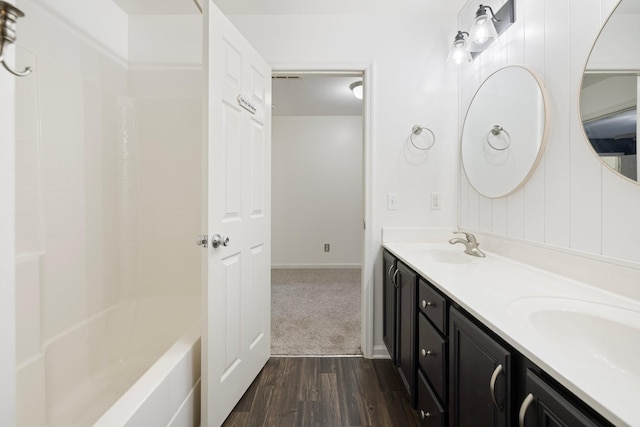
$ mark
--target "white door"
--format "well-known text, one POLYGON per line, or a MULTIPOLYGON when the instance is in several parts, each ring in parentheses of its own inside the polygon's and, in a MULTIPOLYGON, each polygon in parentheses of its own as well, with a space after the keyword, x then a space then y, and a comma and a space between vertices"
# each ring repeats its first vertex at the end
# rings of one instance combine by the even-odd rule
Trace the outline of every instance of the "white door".
POLYGON ((207 258, 208 276, 203 296, 202 426, 220 426, 270 357, 270 251, 270 238, 271 68, 211 1, 207 0, 204 7, 204 57, 206 86, 205 129, 208 147, 208 234, 210 239, 207 258), (214 249, 216 233, 221 236, 221 244, 214 249))

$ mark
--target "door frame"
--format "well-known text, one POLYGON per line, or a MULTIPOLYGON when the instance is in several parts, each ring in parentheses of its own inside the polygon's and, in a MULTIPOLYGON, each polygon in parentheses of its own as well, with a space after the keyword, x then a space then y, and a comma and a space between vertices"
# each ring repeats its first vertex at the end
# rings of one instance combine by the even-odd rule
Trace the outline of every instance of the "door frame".
POLYGON ((303 74, 322 73, 326 74, 353 73, 362 73, 364 91, 363 104, 363 213, 364 224, 361 281, 361 349, 365 358, 373 358, 377 356, 374 352, 374 276, 376 256, 376 251, 372 247, 373 241, 373 184, 372 173, 374 165, 373 148, 374 123, 373 116, 373 108, 375 99, 373 95, 373 85, 375 69, 375 63, 353 63, 295 64, 271 64, 273 74, 303 74))

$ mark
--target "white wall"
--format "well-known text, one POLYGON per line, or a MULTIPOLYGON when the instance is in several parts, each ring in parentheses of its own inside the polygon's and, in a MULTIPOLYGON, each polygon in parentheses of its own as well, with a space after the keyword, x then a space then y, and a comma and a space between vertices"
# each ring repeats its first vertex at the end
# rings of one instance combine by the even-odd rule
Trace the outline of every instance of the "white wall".
POLYGON ((478 195, 469 185, 462 171, 460 181, 460 225, 465 228, 591 255, 600 256, 639 267, 640 253, 635 244, 640 238, 640 227, 637 221, 637 214, 640 210, 640 187, 618 176, 602 164, 592 151, 582 129, 578 104, 582 74, 592 45, 617 0, 572 0, 567 2, 528 0, 519 0, 517 9, 517 22, 501 37, 498 45, 481 54, 470 67, 460 72, 460 127, 470 99, 481 82, 497 69, 509 64, 524 64, 542 77, 548 93, 550 104, 548 143, 542 160, 525 186, 510 196, 492 200, 478 195))
POLYGON ((450 227, 455 225, 456 209, 457 132, 456 127, 456 75, 443 67, 455 30, 455 11, 450 16, 429 14, 395 15, 391 11, 385 15, 233 15, 229 18, 275 69, 288 69, 369 64, 373 65, 372 97, 371 152, 373 159, 371 174, 372 219, 368 225, 372 240, 368 249, 377 261, 374 270, 364 272, 366 287, 374 291, 374 345, 382 348, 381 263, 381 227, 450 227), (432 128, 437 138, 435 146, 429 152, 418 152, 410 147, 408 140, 412 128, 416 123, 432 128), (442 211, 429 210, 430 192, 440 192, 442 196, 442 211), (387 211, 387 193, 398 193, 398 211, 387 211))
POLYGON ((362 263, 363 174, 362 161, 363 151, 362 116, 274 116, 272 122, 272 266, 277 267, 304 267, 345 266, 360 267, 362 263), (330 243, 330 252, 324 252, 324 243, 330 243))

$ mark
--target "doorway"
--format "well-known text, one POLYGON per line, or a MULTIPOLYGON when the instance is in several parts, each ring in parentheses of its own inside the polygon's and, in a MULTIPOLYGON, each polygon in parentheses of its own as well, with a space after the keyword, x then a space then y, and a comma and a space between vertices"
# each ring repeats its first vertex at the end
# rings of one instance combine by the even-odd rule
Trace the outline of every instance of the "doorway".
POLYGON ((272 166, 272 354, 292 356, 305 355, 362 355, 363 332, 362 311, 364 227, 364 102, 355 97, 351 87, 362 85, 363 72, 308 71, 304 72, 281 71, 273 73, 272 166))

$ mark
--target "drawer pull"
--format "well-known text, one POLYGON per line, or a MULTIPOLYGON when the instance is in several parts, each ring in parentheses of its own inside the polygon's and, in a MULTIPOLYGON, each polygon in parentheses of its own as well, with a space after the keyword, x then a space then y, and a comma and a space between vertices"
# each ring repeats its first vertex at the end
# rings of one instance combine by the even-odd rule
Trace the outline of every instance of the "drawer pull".
POLYGON ((423 410, 420 411, 420 416, 423 420, 427 418, 429 418, 433 415, 429 412, 426 412, 423 410))
POLYGON ((495 387, 497 379, 500 374, 503 370, 503 367, 500 363, 495 369, 491 377, 490 384, 490 394, 494 404, 501 412, 503 409, 502 405, 498 403, 495 394, 495 387))
POLYGON ((397 268, 394 274, 393 273, 392 283, 393 283, 395 288, 398 288, 397 277, 397 275, 399 271, 397 268))
POLYGON ((526 414, 528 408, 534 400, 535 399, 532 393, 529 393, 525 398, 522 403, 519 412, 519 425, 520 427, 524 427, 524 425, 526 414))
POLYGON ((429 350, 430 351, 423 349, 421 351, 422 356, 425 357, 432 355, 434 354, 429 350))
POLYGON ((428 307, 435 305, 431 302, 429 301, 428 303, 426 300, 422 300, 421 303, 421 305, 423 309, 427 307, 428 307))

